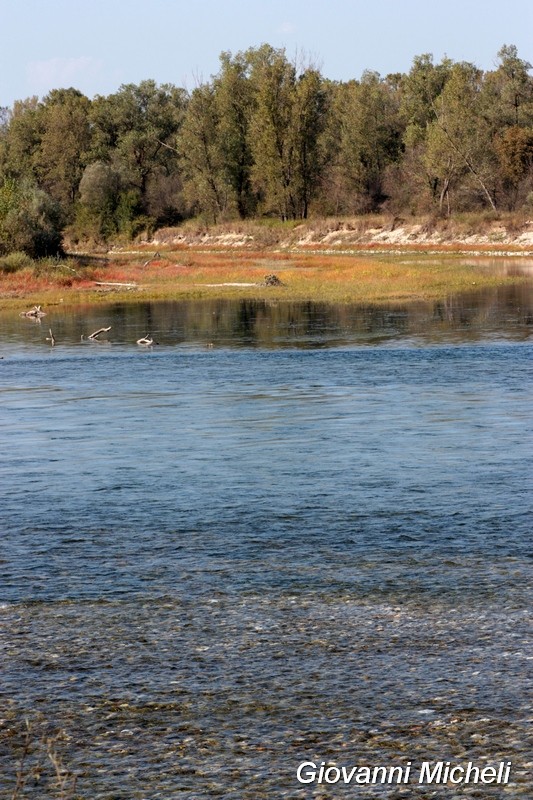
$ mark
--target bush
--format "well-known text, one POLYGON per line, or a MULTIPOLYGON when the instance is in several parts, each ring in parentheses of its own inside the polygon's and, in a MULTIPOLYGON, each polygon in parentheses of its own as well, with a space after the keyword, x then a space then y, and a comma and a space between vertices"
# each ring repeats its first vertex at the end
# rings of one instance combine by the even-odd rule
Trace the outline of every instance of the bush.
POLYGON ((0 258, 0 270, 5 273, 13 273, 33 265, 33 261, 25 252, 15 251, 0 258))
POLYGON ((22 252, 33 258, 62 254, 62 220, 59 206, 51 197, 41 190, 29 184, 20 184, 8 179, 0 188, 0 253, 22 252))

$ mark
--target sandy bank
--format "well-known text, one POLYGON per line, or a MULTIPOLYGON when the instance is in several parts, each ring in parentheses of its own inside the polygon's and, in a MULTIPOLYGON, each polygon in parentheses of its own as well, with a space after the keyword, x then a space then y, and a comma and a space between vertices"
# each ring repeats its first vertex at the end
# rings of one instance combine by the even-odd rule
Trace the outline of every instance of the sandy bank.
POLYGON ((149 240, 145 240, 141 245, 148 247, 234 248, 238 250, 272 249, 293 251, 314 249, 322 251, 335 250, 390 249, 457 250, 471 253, 477 249, 483 254, 493 251, 501 256, 508 250, 510 254, 533 255, 533 219, 520 222, 505 220, 486 221, 430 220, 410 222, 400 218, 393 219, 360 217, 352 220, 333 220, 308 221, 289 228, 273 225, 268 227, 254 222, 221 226, 188 226, 161 229, 149 240))

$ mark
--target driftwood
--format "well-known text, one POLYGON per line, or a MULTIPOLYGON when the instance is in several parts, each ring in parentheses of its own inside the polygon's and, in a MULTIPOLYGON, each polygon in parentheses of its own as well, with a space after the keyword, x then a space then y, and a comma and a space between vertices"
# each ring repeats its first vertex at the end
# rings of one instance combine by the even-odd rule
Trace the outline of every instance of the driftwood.
POLYGON ((46 337, 46 341, 49 341, 52 347, 54 346, 56 341, 51 328, 49 328, 49 337, 46 337))
POLYGON ((161 258, 161 254, 157 251, 152 257, 142 264, 144 269, 146 267, 153 261, 161 258))
POLYGON ((29 318, 40 318, 46 316, 46 313, 42 311, 40 305, 36 306, 26 312, 22 312, 21 316, 29 318))
POLYGON ((155 343, 154 342, 153 338, 148 334, 148 335, 137 340, 137 345, 147 346, 151 346, 155 343))
POLYGON ((111 330, 111 326, 107 327, 101 328, 89 335, 87 338, 91 340, 95 340, 101 333, 105 333, 110 331, 111 330))
POLYGON ((138 288, 138 284, 134 283, 107 282, 95 281, 95 285, 98 286, 121 287, 132 288, 138 288))

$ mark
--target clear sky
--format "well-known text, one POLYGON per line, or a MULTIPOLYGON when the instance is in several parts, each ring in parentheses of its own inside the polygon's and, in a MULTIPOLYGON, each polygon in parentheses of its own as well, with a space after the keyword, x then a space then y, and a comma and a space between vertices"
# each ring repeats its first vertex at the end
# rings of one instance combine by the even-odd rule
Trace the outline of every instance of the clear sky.
POLYGON ((218 55, 224 49, 234 53, 265 42, 277 47, 285 47, 289 58, 300 52, 315 61, 325 77, 342 80, 359 77, 366 68, 383 74, 408 71, 415 55, 431 52, 437 62, 445 55, 455 60, 469 60, 485 70, 494 68, 501 45, 516 44, 520 57, 533 63, 533 0, 332 0, 321 2, 314 0, 97 0, 0 0, 0 106, 10 106, 14 100, 47 93, 50 89, 73 86, 90 96, 115 92, 121 84, 153 79, 160 83, 169 82, 189 89, 218 71, 218 55))

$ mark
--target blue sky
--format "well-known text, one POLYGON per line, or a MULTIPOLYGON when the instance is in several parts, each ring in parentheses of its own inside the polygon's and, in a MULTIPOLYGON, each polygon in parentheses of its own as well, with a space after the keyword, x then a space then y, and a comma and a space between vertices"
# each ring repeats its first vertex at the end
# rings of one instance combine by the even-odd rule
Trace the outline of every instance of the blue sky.
POLYGON ((218 54, 223 50, 234 52, 267 42, 276 47, 285 47, 289 58, 300 52, 315 61, 326 78, 342 80, 359 77, 366 68, 385 74, 408 71, 415 55, 431 52, 437 62, 445 55, 455 60, 470 60, 483 69, 493 69, 502 44, 516 44, 521 57, 533 63, 533 0, 448 0, 444 3, 427 0, 330 0, 326 3, 305 0, 127 0, 0 0, 0 106, 9 106, 16 100, 36 94, 41 97, 53 88, 75 86, 90 96, 115 92, 121 84, 151 78, 160 83, 169 82, 192 89, 199 80, 207 79, 218 70, 218 54))

